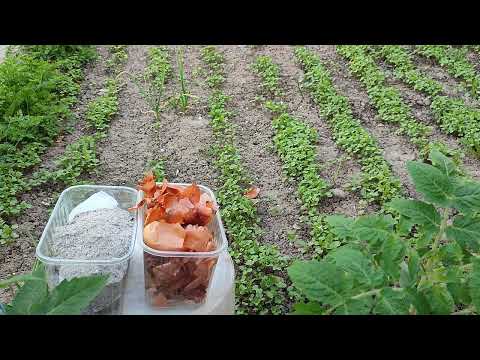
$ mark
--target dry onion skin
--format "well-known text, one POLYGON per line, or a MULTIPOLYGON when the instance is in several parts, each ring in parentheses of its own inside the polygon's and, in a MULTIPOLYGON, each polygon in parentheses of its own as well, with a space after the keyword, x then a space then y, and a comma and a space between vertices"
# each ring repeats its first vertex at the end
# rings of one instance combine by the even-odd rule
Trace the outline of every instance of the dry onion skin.
MULTIPOLYGON (((206 193, 202 194, 199 187, 194 183, 186 187, 169 184, 165 179, 162 184, 157 185, 153 174, 149 173, 139 182, 138 189, 144 191, 144 199, 129 210, 135 210, 146 205, 144 228, 144 243, 150 248, 161 251, 194 252, 209 252, 215 250, 216 246, 212 232, 207 227, 218 210, 213 201, 206 193)), ((178 302, 187 302, 200 303, 205 300, 208 286, 218 257, 171 257, 157 256, 144 252, 145 280, 146 292, 153 306, 165 307, 178 302)))

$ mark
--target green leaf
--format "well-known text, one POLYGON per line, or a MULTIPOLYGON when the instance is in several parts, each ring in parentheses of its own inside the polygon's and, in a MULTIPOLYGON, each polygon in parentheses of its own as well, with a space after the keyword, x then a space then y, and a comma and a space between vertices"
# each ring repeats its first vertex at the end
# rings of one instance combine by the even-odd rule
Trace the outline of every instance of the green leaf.
POLYGON ((337 315, 366 315, 370 313, 373 305, 372 297, 366 297, 359 299, 350 299, 346 300, 343 304, 335 309, 334 314, 337 315))
POLYGON ((398 239, 392 236, 384 241, 382 248, 382 252, 380 255, 380 264, 385 272, 393 278, 396 279, 400 276, 400 264, 403 260, 405 254, 406 248, 404 243, 398 239))
POLYGON ((336 266, 351 274, 360 285, 364 285, 370 288, 380 286, 384 283, 384 276, 383 272, 375 269, 372 264, 371 260, 359 251, 345 246, 337 249, 331 252, 327 255, 326 260, 334 262, 336 266))
POLYGON ((380 293, 376 304, 374 310, 374 314, 387 315, 406 315, 409 313, 409 309, 410 303, 405 291, 395 291, 391 288, 383 288, 380 293))
POLYGON ((441 222, 441 216, 433 205, 426 203, 422 201, 415 200, 399 199, 394 199, 389 205, 396 210, 402 215, 406 217, 411 218, 411 221, 419 225, 425 225, 434 228, 439 229, 441 222))
POLYGON ((464 277, 462 270, 456 266, 452 266, 447 269, 447 280, 446 282, 448 291, 450 292, 456 304, 460 304, 469 305, 471 301, 468 285, 466 281, 462 281, 464 277))
POLYGON ((420 259, 417 252, 411 248, 409 255, 408 262, 407 264, 404 260, 400 265, 400 286, 403 288, 409 288, 414 286, 417 282, 419 278, 420 266, 420 259))
POLYGON ((98 276, 93 276, 77 278, 70 280, 63 280, 52 292, 49 297, 47 305, 48 308, 47 315, 76 315, 81 313, 89 304, 103 289, 106 285, 108 280, 108 275, 100 275, 98 276))
POLYGON ((473 269, 471 275, 470 282, 469 280, 470 295, 473 303, 475 307, 477 313, 480 313, 480 259, 478 258, 474 258, 472 262, 473 264, 473 269))
POLYGON ((315 302, 310 302, 308 303, 296 303, 294 306, 294 312, 291 313, 294 315, 321 315, 324 311, 322 307, 319 303, 315 302))
POLYGON ((354 219, 341 215, 332 215, 326 217, 326 221, 330 226, 335 235, 336 235, 341 239, 345 240, 352 236, 352 227, 354 223, 354 219))
POLYGON ((419 292, 416 288, 410 288, 406 290, 410 298, 410 300, 414 306, 418 315, 426 315, 431 313, 431 309, 426 297, 423 293, 419 292))
POLYGON ((453 224, 447 227, 446 231, 447 237, 456 241, 463 249, 467 249, 474 252, 478 252, 480 248, 480 219, 476 218, 457 216, 454 220, 453 224))
POLYGON ((43 313, 43 307, 48 295, 48 286, 46 281, 46 277, 44 265, 41 264, 35 268, 31 275, 36 278, 44 279, 43 281, 35 280, 28 281, 16 292, 15 297, 11 304, 12 305, 6 309, 8 314, 17 314, 22 315, 39 314, 43 313))
POLYGON ((464 253, 461 246, 457 242, 453 241, 446 244, 440 248, 439 252, 442 263, 447 267, 453 265, 461 265, 464 257, 464 253))
POLYGON ((372 244, 385 241, 388 238, 390 238, 393 232, 393 226, 395 222, 390 215, 385 216, 381 215, 366 215, 358 218, 355 222, 353 226, 353 232, 358 240, 368 242, 372 244))
POLYGON ((480 211, 480 183, 476 182, 468 181, 457 181, 453 193, 453 198, 451 201, 451 206, 466 214, 469 214, 480 211))
POLYGON ((431 308, 432 313, 438 315, 447 315, 453 312, 455 306, 454 301, 452 296, 448 290, 445 284, 435 284, 424 290, 425 296, 431 308))
POLYGON ((345 272, 340 269, 331 263, 312 260, 313 261, 295 261, 287 270, 290 277, 295 287, 301 290, 309 300, 331 305, 333 306, 345 302, 347 295, 351 290, 353 286, 353 278, 346 276, 345 272))
POLYGON ((433 166, 424 163, 409 161, 407 164, 407 168, 416 188, 416 190, 423 194, 426 200, 441 206, 448 207, 450 203, 449 198, 452 198, 453 185, 449 178, 438 169, 433 166))
POLYGON ((442 153, 436 149, 432 149, 429 155, 429 157, 435 167, 439 168, 445 175, 449 176, 454 175, 456 171, 456 167, 453 161, 442 153))

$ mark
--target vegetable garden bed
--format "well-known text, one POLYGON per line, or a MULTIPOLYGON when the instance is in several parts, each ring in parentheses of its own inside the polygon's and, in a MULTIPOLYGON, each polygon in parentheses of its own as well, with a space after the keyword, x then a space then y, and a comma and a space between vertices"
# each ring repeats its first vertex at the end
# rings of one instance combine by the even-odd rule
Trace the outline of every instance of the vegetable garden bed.
MULTIPOLYGON (((235 267, 236 314, 477 314, 480 310, 480 115, 477 47, 421 46, 157 46, 118 45, 112 46, 27 46, 7 56, 0 65, 0 190, 0 284, 12 276, 30 273, 33 267, 35 248, 59 194, 68 186, 82 183, 134 187, 150 169, 158 181, 203 184, 214 191, 229 243, 228 250, 235 267)), ((10 303, 19 289, 31 282, 13 282, 0 288, 0 303, 10 303)))

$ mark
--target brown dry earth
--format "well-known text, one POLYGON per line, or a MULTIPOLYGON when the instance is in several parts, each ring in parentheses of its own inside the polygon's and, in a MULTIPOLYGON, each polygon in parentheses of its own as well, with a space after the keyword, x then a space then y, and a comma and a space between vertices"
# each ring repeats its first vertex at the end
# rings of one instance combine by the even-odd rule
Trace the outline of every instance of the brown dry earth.
POLYGON ((274 133, 270 116, 255 102, 255 98, 259 93, 258 82, 251 69, 251 65, 255 59, 255 52, 250 46, 220 46, 219 48, 224 54, 226 64, 225 68, 226 80, 224 84, 224 93, 232 97, 229 107, 236 114, 231 120, 236 126, 237 147, 248 172, 252 177, 255 185, 260 188, 257 207, 264 235, 259 241, 277 245, 282 253, 294 256, 301 256, 296 242, 307 241, 309 229, 300 220, 301 214, 300 205, 296 197, 296 184, 288 183, 282 174, 282 165, 272 148, 272 141, 274 133))
POLYGON ((88 178, 91 183, 106 185, 119 185, 135 187, 139 179, 141 179, 146 169, 147 158, 151 157, 151 152, 153 117, 149 112, 149 108, 136 84, 132 81, 131 76, 143 72, 146 65, 148 46, 128 46, 128 58, 121 79, 123 86, 118 98, 119 104, 118 114, 112 120, 108 132, 108 136, 98 146, 97 151, 99 155, 100 165, 97 170, 97 174, 91 174, 88 178))
MULTIPOLYGON (((156 127, 153 144, 154 158, 164 158, 166 177, 169 181, 189 183, 194 181, 215 191, 218 185, 216 181, 217 175, 209 151, 213 140, 208 115, 208 99, 209 91, 200 79, 200 71, 201 63, 199 46, 184 46, 184 68, 187 81, 187 92, 192 96, 189 101, 189 107, 183 112, 179 109, 167 108, 162 114, 160 125, 156 127)), ((167 84, 166 97, 178 95, 180 90, 180 84, 178 78, 178 68, 176 58, 176 46, 168 46, 172 67, 172 76, 167 84)))
MULTIPOLYGON (((49 216, 49 209, 53 208, 56 198, 63 189, 59 186, 46 184, 23 195, 22 199, 33 206, 16 219, 14 223, 18 225, 17 231, 19 238, 12 244, 8 246, 0 246, 0 279, 4 279, 13 275, 31 271, 35 258, 35 248, 49 216)), ((42 168, 50 169, 54 167, 56 159, 63 154, 67 145, 74 142, 83 135, 88 133, 88 129, 83 117, 87 104, 98 96, 102 90, 104 81, 107 75, 105 66, 105 60, 109 53, 105 46, 98 47, 99 58, 85 69, 86 76, 81 86, 78 101, 73 110, 76 122, 70 134, 65 134, 59 137, 54 145, 48 149, 42 157, 42 164, 32 169, 29 173, 42 168)), ((9 302, 12 295, 10 289, 0 289, 0 302, 9 302)))

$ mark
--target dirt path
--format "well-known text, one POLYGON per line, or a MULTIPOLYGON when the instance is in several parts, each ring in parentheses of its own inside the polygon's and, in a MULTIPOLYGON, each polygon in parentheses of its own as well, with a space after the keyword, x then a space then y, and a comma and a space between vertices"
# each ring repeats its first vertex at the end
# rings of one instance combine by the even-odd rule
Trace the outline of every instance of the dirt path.
MULTIPOLYGON (((153 158, 163 158, 165 162, 166 177, 169 181, 190 183, 194 181, 215 191, 217 187, 216 179, 217 175, 209 151, 210 147, 213 142, 208 116, 208 102, 209 90, 200 84, 198 70, 201 64, 199 46, 185 46, 184 51, 184 68, 187 81, 187 91, 193 96, 189 102, 189 108, 183 113, 179 110, 170 108, 163 112, 160 126, 155 131, 153 146, 154 151, 153 158)), ((173 76, 167 84, 166 96, 169 97, 179 93, 180 85, 178 79, 178 71, 174 46, 170 46, 169 51, 172 60, 173 76)))
POLYGON ((393 174, 398 177, 403 185, 407 196, 417 197, 413 184, 409 178, 405 164, 406 161, 417 159, 419 155, 415 146, 404 136, 395 134, 398 130, 398 126, 382 122, 376 110, 369 100, 366 90, 360 82, 349 73, 347 63, 341 56, 337 54, 333 45, 325 45, 312 47, 317 53, 327 69, 330 71, 333 83, 338 92, 347 97, 351 106, 354 117, 361 121, 362 126, 377 140, 383 152, 383 156, 392 167, 393 174))
POLYGON ((136 85, 127 74, 135 74, 144 71, 148 46, 128 46, 128 60, 124 67, 125 75, 121 77, 124 85, 118 96, 119 106, 119 111, 112 121, 108 130, 108 137, 98 144, 99 159, 101 164, 98 168, 98 175, 93 175, 88 178, 91 182, 97 184, 114 185, 135 186, 145 172, 147 159, 150 155, 151 151, 153 116, 148 113, 149 108, 136 85))
MULTIPOLYGON (((22 199, 33 206, 12 222, 18 225, 17 231, 19 238, 12 244, 8 246, 0 246, 0 279, 8 278, 13 275, 30 271, 35 260, 35 248, 38 241, 49 217, 49 209, 53 208, 58 194, 62 191, 63 187, 47 183, 23 195, 22 199)), ((85 69, 86 75, 81 87, 78 101, 73 110, 75 116, 77 120, 70 134, 61 135, 53 146, 48 149, 42 157, 42 163, 27 173, 31 173, 41 168, 51 169, 55 166, 55 161, 64 152, 67 145, 74 142, 88 131, 83 117, 87 104, 93 99, 98 96, 106 77, 105 60, 109 52, 105 46, 98 47, 99 58, 85 69)), ((9 289, 0 289, 0 302, 9 302, 12 294, 9 289)))
POLYGON ((253 102, 258 92, 258 82, 251 70, 250 66, 254 60, 254 50, 244 46, 220 46, 219 50, 223 51, 226 59, 224 93, 231 96, 230 108, 237 114, 231 121, 236 124, 237 146, 245 166, 256 184, 260 189, 257 206, 264 235, 261 240, 271 244, 277 245, 282 253, 294 256, 299 256, 299 248, 288 239, 294 232, 296 239, 304 241, 309 237, 307 228, 300 220, 300 205, 296 197, 296 188, 294 184, 287 183, 283 177, 281 163, 272 148, 273 129, 270 116, 258 105, 253 102))

